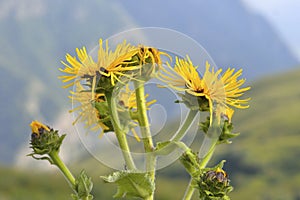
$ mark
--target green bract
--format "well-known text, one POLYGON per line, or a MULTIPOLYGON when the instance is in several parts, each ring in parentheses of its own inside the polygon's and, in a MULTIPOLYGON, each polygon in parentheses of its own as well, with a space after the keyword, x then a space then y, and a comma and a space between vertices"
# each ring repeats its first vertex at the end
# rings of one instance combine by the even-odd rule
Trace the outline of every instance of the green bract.
POLYGON ((59 130, 55 130, 51 129, 49 131, 45 129, 42 129, 39 134, 33 133, 32 132, 31 138, 30 147, 33 151, 33 153, 29 154, 28 155, 38 160, 43 159, 49 160, 50 163, 53 163, 50 157, 49 156, 45 156, 43 155, 48 155, 54 152, 58 153, 61 145, 66 135, 59 136, 58 131, 59 130))

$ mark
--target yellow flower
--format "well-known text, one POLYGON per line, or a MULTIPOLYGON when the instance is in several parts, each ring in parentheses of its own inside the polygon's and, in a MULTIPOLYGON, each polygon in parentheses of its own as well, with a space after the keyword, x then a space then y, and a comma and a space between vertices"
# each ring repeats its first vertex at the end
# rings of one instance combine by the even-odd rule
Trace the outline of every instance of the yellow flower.
MULTIPOLYGON (((74 85, 76 86, 75 91, 71 91, 72 96, 69 97, 73 100, 73 104, 79 105, 69 112, 78 112, 78 115, 73 124, 80 122, 84 123, 86 128, 92 131, 96 131, 101 130, 100 136, 102 136, 105 132, 109 131, 113 131, 112 125, 110 120, 108 108, 106 103, 106 99, 104 94, 94 93, 88 91, 78 82, 74 85)), ((122 89, 116 98, 119 104, 118 109, 120 113, 120 118, 125 117, 121 114, 130 110, 134 111, 137 109, 136 98, 134 91, 130 90, 128 85, 123 89, 122 89)), ((148 102, 147 103, 147 108, 151 105, 157 101, 153 100, 148 102)), ((138 141, 140 140, 132 127, 131 130, 138 141)), ((133 127, 136 126, 132 123, 129 125, 133 127)), ((131 119, 126 119, 127 124, 131 119)), ((148 95, 145 96, 148 97, 148 95)))
POLYGON ((215 110, 216 116, 220 116, 218 119, 218 124, 222 123, 221 122, 221 117, 225 120, 228 120, 229 123, 231 123, 231 120, 234 113, 234 110, 231 108, 227 106, 224 110, 224 107, 223 106, 217 105, 215 110))
POLYGON ((30 125, 32 132, 33 133, 35 133, 38 137, 40 134, 41 130, 43 130, 50 131, 49 127, 36 120, 34 121, 32 121, 32 123, 30 125))
POLYGON ((167 66, 172 71, 164 70, 166 69, 161 70, 166 73, 165 74, 161 73, 160 75, 163 79, 162 80, 167 83, 171 83, 168 85, 173 88, 180 91, 185 91, 192 94, 198 93, 202 91, 202 82, 200 78, 196 69, 197 69, 192 63, 188 56, 187 59, 188 60, 180 59, 176 56, 176 62, 174 68, 172 68, 170 64, 167 62, 167 66))
POLYGON ((76 48, 76 53, 78 57, 78 61, 76 57, 73 57, 69 54, 66 55, 66 60, 68 64, 62 61, 62 63, 65 67, 64 69, 60 68, 58 69, 61 71, 67 74, 69 75, 59 76, 63 83, 72 81, 72 82, 64 86, 64 88, 67 88, 74 85, 77 79, 84 76, 89 76, 94 77, 99 69, 98 69, 97 65, 94 61, 91 56, 88 55, 85 47, 81 49, 76 48))
POLYGON ((213 113, 217 114, 218 123, 221 115, 226 115, 230 120, 234 111, 229 107, 234 107, 242 109, 249 107, 248 102, 251 98, 243 99, 239 99, 243 94, 246 91, 250 89, 250 87, 240 88, 245 82, 245 79, 238 80, 242 73, 241 69, 234 73, 235 69, 227 69, 221 76, 222 68, 215 72, 214 68, 210 69, 210 64, 206 61, 206 69, 202 79, 199 75, 197 71, 197 67, 193 65, 188 56, 186 60, 184 59, 180 59, 176 57, 176 62, 174 68, 171 67, 169 63, 167 63, 168 68, 163 70, 160 75, 160 79, 167 83, 171 87, 179 91, 183 91, 197 97, 204 97, 208 101, 210 112, 211 120, 213 116, 213 113))
POLYGON ((93 89, 95 89, 97 75, 102 75, 106 77, 110 78, 111 84, 114 85, 116 80, 119 80, 119 76, 123 76, 126 71, 135 70, 141 68, 138 66, 131 66, 127 64, 135 54, 137 54, 138 50, 136 47, 132 46, 125 41, 121 44, 117 45, 116 49, 114 51, 110 50, 107 41, 105 47, 103 47, 103 42, 101 38, 99 41, 99 46, 97 58, 97 61, 95 62, 92 57, 88 55, 85 46, 81 49, 76 48, 76 52, 78 59, 73 57, 69 54, 66 55, 66 59, 67 63, 62 61, 62 64, 66 67, 63 69, 58 69, 68 75, 60 76, 59 77, 64 83, 74 81, 64 86, 66 88, 74 85, 75 82, 85 78, 92 78, 91 84, 93 89))
POLYGON ((203 93, 205 97, 209 100, 210 109, 212 113, 213 102, 215 102, 220 108, 222 114, 231 113, 227 115, 231 118, 233 111, 228 110, 229 106, 241 109, 249 108, 248 102, 251 98, 243 99, 239 99, 244 93, 246 91, 250 89, 250 87, 240 88, 245 82, 245 79, 237 80, 242 74, 242 69, 241 69, 234 73, 235 69, 228 68, 223 74, 218 77, 221 73, 223 69, 221 69, 214 73, 214 67, 210 72, 210 64, 206 61, 206 69, 205 73, 203 77, 203 93))
MULTIPOLYGON (((120 92, 118 95, 119 97, 119 105, 127 109, 136 111, 137 110, 136 95, 134 91, 130 89, 128 83, 120 92)), ((148 107, 150 106, 156 102, 156 100, 155 99, 148 102, 146 102, 147 110, 151 109, 148 107)), ((146 100, 149 96, 149 94, 146 94, 145 96, 146 100)))
MULTIPOLYGON (((137 109, 136 94, 133 90, 130 89, 128 83, 120 92, 118 95, 118 97, 119 109, 120 113, 125 112, 125 113, 129 111, 132 115, 132 113, 136 113, 137 109)), ((138 126, 136 122, 137 120, 131 117, 129 120, 124 120, 128 123, 131 119, 135 120, 133 122, 129 122, 129 125, 130 129, 137 141, 140 141, 140 139, 134 128, 137 126, 138 126)), ((157 101, 155 99, 147 102, 146 103, 147 110, 151 109, 149 107, 157 101)), ((146 100, 149 96, 149 94, 146 94, 145 96, 146 100)), ((122 116, 121 114, 120 117, 122 116)))
POLYGON ((99 68, 99 73, 104 76, 112 78, 111 79, 111 84, 114 85, 116 80, 120 81, 119 80, 118 76, 121 76, 128 71, 135 70, 140 68, 140 66, 133 66, 129 65, 132 58, 136 53, 137 55, 138 50, 136 47, 129 45, 131 44, 126 44, 126 43, 125 39, 122 44, 117 45, 117 46, 114 52, 110 50, 109 49, 108 45, 108 41, 106 41, 106 47, 104 50, 102 41, 100 38, 99 42, 98 59, 97 64, 99 68))
POLYGON ((85 124, 85 128, 89 129, 93 131, 96 131, 100 129, 101 129, 103 134, 105 130, 106 131, 109 130, 109 127, 105 125, 102 121, 103 117, 94 106, 94 102, 99 101, 97 102, 104 101, 101 97, 105 96, 101 94, 92 94, 92 92, 88 92, 78 81, 75 86, 76 86, 76 88, 75 92, 71 91, 72 96, 69 97, 73 100, 73 104, 79 104, 78 106, 69 111, 69 112, 73 112, 77 111, 78 112, 78 116, 77 117, 73 123, 73 125, 78 122, 82 122, 85 124))
POLYGON ((159 70, 161 68, 162 64, 161 54, 169 58, 170 59, 171 57, 166 53, 158 50, 158 49, 151 47, 140 45, 139 44, 138 50, 138 54, 137 54, 140 60, 140 65, 143 65, 147 63, 152 63, 152 71, 154 71, 156 66, 159 70))

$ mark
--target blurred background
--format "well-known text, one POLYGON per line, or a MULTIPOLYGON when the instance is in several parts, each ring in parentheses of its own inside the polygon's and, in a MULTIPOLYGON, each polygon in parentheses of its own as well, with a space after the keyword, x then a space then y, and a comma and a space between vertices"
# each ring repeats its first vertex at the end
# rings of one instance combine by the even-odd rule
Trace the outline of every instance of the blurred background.
MULTIPOLYGON (((73 0, 72 2, 55 0, 0 0, 0 110, 1 139, 0 144, 0 199, 70 199, 70 190, 56 169, 45 162, 36 162, 26 156, 29 152, 30 129, 28 125, 32 120, 37 119, 68 133, 62 152, 65 160, 72 165, 73 170, 78 172, 83 166, 94 178, 94 193, 97 199, 110 199, 116 190, 113 186, 104 184, 98 177, 112 171, 91 157, 78 140, 77 134, 71 124, 72 118, 67 111, 72 108, 67 96, 67 92, 61 88, 62 84, 56 77, 60 74, 58 70, 66 53, 75 54, 75 48, 85 46, 90 50, 96 45, 100 37, 105 39, 112 35, 129 29, 147 26, 169 28, 183 33, 194 39, 206 49, 219 67, 226 67, 244 68, 244 75, 252 89, 246 94, 252 98, 249 110, 238 111, 234 117, 235 132, 241 132, 240 136, 234 139, 231 145, 219 146, 211 165, 225 158, 227 162, 225 166, 235 189, 232 193, 232 199, 300 199, 300 160, 300 129, 299 125, 300 115, 300 30, 299 26, 300 14, 300 1, 292 0, 211 0, 161 1, 157 0, 149 1, 120 0, 106 1, 102 0, 88 1, 73 0)), ((157 199, 181 199, 188 181, 188 176, 177 162, 168 168, 160 170, 157 187, 157 199)))

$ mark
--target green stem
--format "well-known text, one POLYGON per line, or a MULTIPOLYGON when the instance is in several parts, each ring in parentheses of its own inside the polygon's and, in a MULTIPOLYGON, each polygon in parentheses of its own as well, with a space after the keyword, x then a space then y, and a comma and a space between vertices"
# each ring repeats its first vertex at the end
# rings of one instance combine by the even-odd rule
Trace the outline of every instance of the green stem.
POLYGON ((57 151, 52 151, 49 155, 54 165, 56 165, 60 170, 68 181, 70 185, 71 185, 73 189, 75 185, 75 179, 71 172, 70 171, 60 158, 57 151))
MULTIPOLYGON (((194 120, 196 115, 199 112, 196 110, 190 110, 187 117, 186 117, 184 122, 179 131, 175 134, 171 140, 176 142, 181 140, 185 135, 186 134, 188 129, 194 120)), ((183 199, 184 200, 190 200, 193 194, 194 190, 195 189, 191 186, 195 183, 192 182, 195 180, 191 179, 188 186, 184 196, 183 199)))
POLYGON ((210 149, 203 159, 201 160, 200 165, 200 169, 201 169, 205 168, 208 163, 210 160, 215 150, 216 144, 215 142, 210 148, 210 149))
POLYGON ((134 82, 136 95, 137 109, 138 121, 141 128, 141 133, 143 138, 144 146, 146 152, 153 152, 154 148, 154 147, 150 130, 149 122, 147 114, 147 107, 146 103, 145 94, 144 82, 140 81, 136 81, 134 82))
MULTIPOLYGON (((213 145, 212 145, 209 151, 205 157, 204 157, 200 163, 200 169, 201 169, 205 168, 207 164, 210 160, 213 154, 215 149, 216 143, 213 145)), ((183 200, 190 200, 192 197, 195 190, 194 186, 193 188, 194 183, 194 179, 191 177, 190 181, 185 193, 183 200)))
MULTIPOLYGON (((206 155, 202 158, 199 159, 201 159, 200 166, 199 164, 200 169, 204 169, 210 160, 215 150, 218 140, 218 138, 209 138, 214 140, 212 142, 206 155)), ((192 176, 188 186, 184 197, 183 200, 189 200, 192 198, 195 188, 193 187, 194 183, 194 178, 193 180, 192 176)), ((215 137, 218 136, 218 131, 217 124, 215 123, 213 123, 211 129, 214 130, 210 134, 211 137, 215 137)))
POLYGON ((145 200, 153 200, 154 198, 153 193, 152 195, 144 199, 145 200))
POLYGON ((192 198, 194 191, 194 187, 192 187, 194 184, 194 180, 191 178, 188 186, 184 196, 183 199, 184 200, 190 200, 192 198))
POLYGON ((107 99, 107 101, 109 108, 109 112, 111 119, 112 124, 114 128, 114 131, 116 135, 118 142, 122 151, 123 157, 125 161, 126 165, 129 170, 133 170, 136 169, 133 159, 131 155, 126 136, 126 134, 122 129, 120 125, 120 122, 119 117, 117 111, 117 106, 115 101, 112 97, 112 94, 110 93, 106 93, 105 95, 107 99))
MULTIPOLYGON (((144 82, 142 81, 135 81, 134 83, 136 96, 137 108, 138 122, 140 127, 142 138, 143 143, 144 145, 144 149, 147 155, 146 156, 146 169, 149 173, 150 177, 154 184, 155 176, 155 174, 156 156, 153 154, 154 148, 149 122, 147 114, 147 106, 146 102, 145 93, 144 82)), ((153 199, 153 196, 152 196, 148 198, 150 199, 148 200, 153 199)))
POLYGON ((188 129, 192 123, 195 118, 195 117, 198 112, 197 110, 190 110, 187 117, 186 118, 183 124, 178 132, 173 137, 171 140, 172 141, 179 141, 184 137, 187 132, 188 129))

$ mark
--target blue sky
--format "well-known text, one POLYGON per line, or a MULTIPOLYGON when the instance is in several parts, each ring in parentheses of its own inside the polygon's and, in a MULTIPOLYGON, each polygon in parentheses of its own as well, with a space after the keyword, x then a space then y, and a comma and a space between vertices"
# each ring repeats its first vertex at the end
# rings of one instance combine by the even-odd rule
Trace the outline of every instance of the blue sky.
POLYGON ((300 0, 243 0, 253 11, 266 17, 268 21, 272 23, 273 27, 279 32, 281 36, 287 43, 300 62, 300 28, 299 24, 300 20, 300 0))

